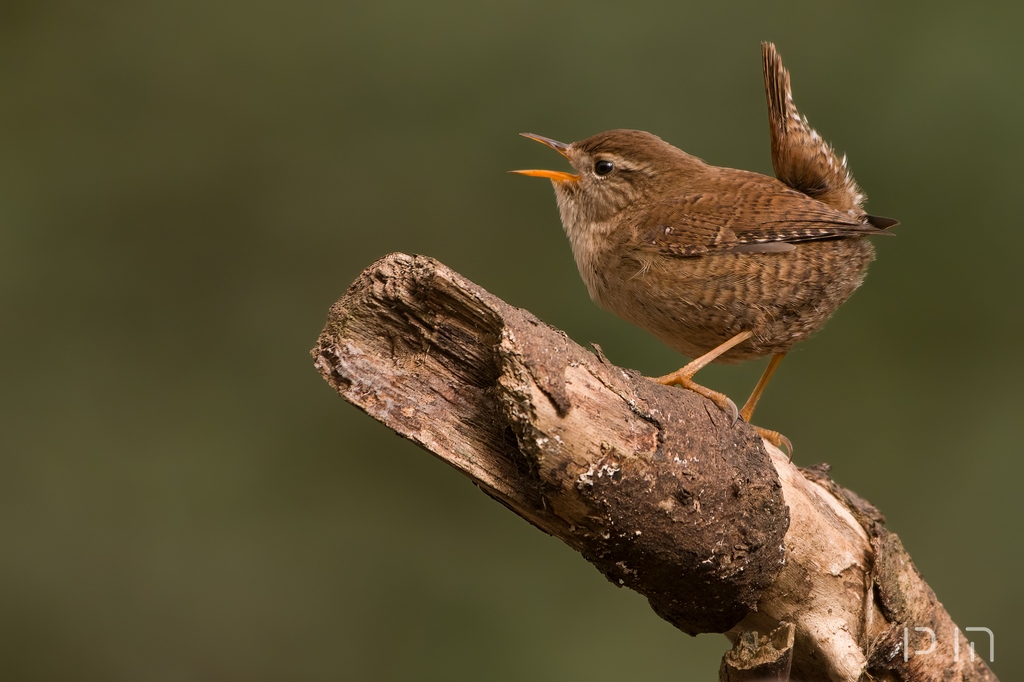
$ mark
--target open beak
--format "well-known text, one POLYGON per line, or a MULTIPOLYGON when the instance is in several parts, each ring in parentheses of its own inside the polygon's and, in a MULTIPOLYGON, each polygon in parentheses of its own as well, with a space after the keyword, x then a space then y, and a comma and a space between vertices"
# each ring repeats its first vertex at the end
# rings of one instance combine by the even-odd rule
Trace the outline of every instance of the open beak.
MULTIPOLYGON (((580 176, 575 174, 560 171, 542 170, 515 170, 510 172, 524 175, 532 177, 538 177, 547 178, 556 182, 574 182, 579 180, 580 176)), ((569 158, 567 152, 570 145, 549 138, 529 133, 520 133, 523 136, 541 143, 555 150, 568 159, 569 158)))

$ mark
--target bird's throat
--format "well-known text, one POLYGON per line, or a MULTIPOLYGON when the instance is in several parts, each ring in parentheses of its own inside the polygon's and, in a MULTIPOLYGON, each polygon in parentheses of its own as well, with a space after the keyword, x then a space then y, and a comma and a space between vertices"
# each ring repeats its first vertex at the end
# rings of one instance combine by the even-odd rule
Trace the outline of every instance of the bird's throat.
POLYGON ((604 279, 600 276, 610 245, 609 235, 614 228, 614 224, 606 221, 593 221, 585 212, 575 196, 556 185, 555 190, 563 228, 568 238, 578 269, 592 299, 605 308, 604 279))

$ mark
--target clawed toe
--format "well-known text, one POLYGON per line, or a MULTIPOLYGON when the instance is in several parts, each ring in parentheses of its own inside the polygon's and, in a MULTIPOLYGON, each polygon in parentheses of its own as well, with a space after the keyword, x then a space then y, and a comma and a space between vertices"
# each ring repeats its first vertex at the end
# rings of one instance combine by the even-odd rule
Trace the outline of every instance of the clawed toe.
POLYGON ((712 401, 721 409, 730 415, 730 425, 735 425, 739 417, 739 411, 734 401, 724 394, 713 390, 694 382, 687 376, 680 371, 665 376, 654 378, 653 380, 664 385, 677 385, 694 392, 712 401))
POLYGON ((793 447, 791 442, 787 437, 776 431, 769 430, 755 425, 754 428, 764 439, 779 449, 785 448, 791 462, 793 455, 793 447))

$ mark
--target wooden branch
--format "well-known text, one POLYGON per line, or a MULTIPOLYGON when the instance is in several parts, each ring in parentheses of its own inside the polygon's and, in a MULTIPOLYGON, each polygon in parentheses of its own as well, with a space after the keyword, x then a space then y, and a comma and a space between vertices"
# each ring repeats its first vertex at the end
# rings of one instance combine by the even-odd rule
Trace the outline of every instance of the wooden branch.
MULTIPOLYGON (((896 536, 884 529, 882 516, 870 505, 827 479, 827 468, 800 470, 743 422, 733 425, 717 407, 691 392, 654 383, 583 348, 527 312, 507 304, 428 257, 393 254, 368 267, 333 308, 313 354, 317 368, 341 396, 470 477, 486 493, 538 527, 576 549, 614 583, 644 593, 655 612, 686 633, 720 632, 753 652, 766 643, 790 664, 793 680, 996 680, 980 656, 968 657, 966 641, 919 574, 896 536), (749 634, 774 632, 783 623, 791 624, 792 642, 749 634), (927 654, 928 643, 917 628, 930 628, 938 645, 927 654)), ((732 664, 747 655, 733 648, 732 664)))
POLYGON ((755 631, 746 631, 741 634, 734 647, 723 656, 719 678, 721 682, 773 682, 790 680, 795 630, 791 623, 783 623, 770 633, 762 637, 755 631))

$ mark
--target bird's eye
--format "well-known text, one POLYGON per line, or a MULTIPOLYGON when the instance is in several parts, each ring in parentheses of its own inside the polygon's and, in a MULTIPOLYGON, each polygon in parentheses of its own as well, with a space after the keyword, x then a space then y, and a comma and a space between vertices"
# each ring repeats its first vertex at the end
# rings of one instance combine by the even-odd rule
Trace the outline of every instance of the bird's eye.
POLYGON ((598 160, 594 166, 595 175, 602 176, 608 175, 614 169, 614 165, 611 161, 605 160, 598 160))

